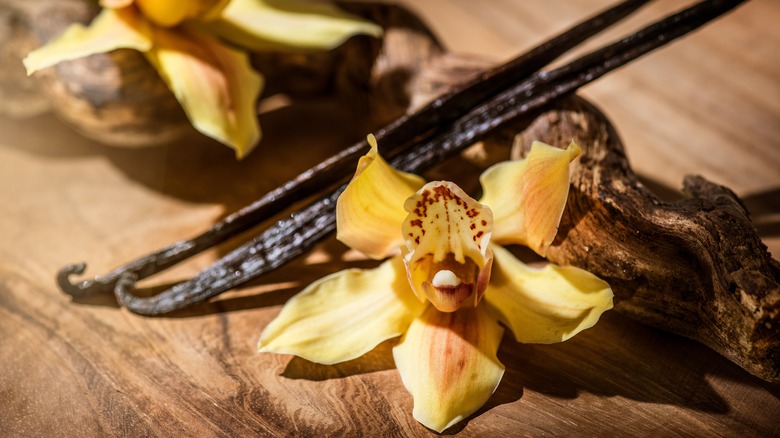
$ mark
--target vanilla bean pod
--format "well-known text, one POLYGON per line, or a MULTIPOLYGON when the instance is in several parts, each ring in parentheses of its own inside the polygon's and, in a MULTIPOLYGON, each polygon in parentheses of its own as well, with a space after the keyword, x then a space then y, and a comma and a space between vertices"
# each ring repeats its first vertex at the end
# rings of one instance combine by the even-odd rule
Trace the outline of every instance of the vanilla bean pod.
MULTIPOLYGON (((361 141, 306 171, 251 204, 221 220, 205 232, 191 239, 176 242, 93 279, 72 283, 69 277, 82 274, 86 268, 86 263, 71 264, 58 271, 57 283, 64 292, 75 297, 79 297, 113 290, 118 280, 127 275, 139 280, 160 272, 257 225, 279 211, 349 175, 353 170, 360 156, 368 150, 367 142, 361 141)), ((475 106, 543 67, 574 47, 633 12, 650 0, 628 0, 584 21, 505 64, 489 70, 470 81, 437 98, 417 112, 401 118, 374 134, 383 146, 383 153, 392 155, 431 135, 475 106)))
MULTIPOLYGON (((390 162, 397 168, 414 173, 431 166, 457 153, 484 136, 497 126, 528 116, 605 74, 697 28, 737 6, 745 0, 708 0, 668 17, 602 49, 590 53, 569 64, 548 72, 541 72, 469 111, 445 131, 401 154, 390 162)), ((134 312, 147 315, 160 315, 209 298, 236 287, 289 261, 310 249, 335 229, 335 207, 337 199, 345 185, 270 227, 250 242, 238 248, 192 279, 150 298, 139 298, 130 293, 136 281, 132 274, 123 275, 114 289, 119 302, 134 312)))

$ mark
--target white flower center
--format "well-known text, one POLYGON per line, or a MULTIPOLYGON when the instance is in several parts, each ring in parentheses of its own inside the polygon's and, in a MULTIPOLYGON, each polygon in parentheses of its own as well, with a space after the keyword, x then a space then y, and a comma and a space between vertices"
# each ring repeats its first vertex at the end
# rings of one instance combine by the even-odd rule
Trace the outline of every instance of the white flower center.
POLYGON ((434 276, 431 284, 435 287, 453 287, 461 285, 461 281, 451 270, 439 270, 434 276))

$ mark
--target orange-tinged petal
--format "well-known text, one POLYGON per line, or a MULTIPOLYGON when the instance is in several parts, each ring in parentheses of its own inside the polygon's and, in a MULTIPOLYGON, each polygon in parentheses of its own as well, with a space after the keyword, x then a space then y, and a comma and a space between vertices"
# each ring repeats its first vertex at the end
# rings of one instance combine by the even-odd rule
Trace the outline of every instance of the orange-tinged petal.
POLYGON ((572 142, 568 148, 563 150, 535 141, 528 156, 523 160, 502 162, 486 170, 480 178, 483 187, 484 195, 480 201, 492 209, 495 222, 493 237, 493 242, 500 244, 509 244, 514 243, 526 245, 541 255, 545 255, 547 248, 555 237, 567 198, 569 189, 569 163, 579 155, 580 147, 572 142))
POLYGON ((427 298, 441 311, 450 312, 464 305, 475 306, 484 291, 485 281, 479 281, 480 277, 488 278, 490 254, 488 249, 493 223, 491 210, 469 196, 459 187, 452 182, 436 181, 427 184, 404 202, 404 208, 408 213, 401 229, 406 244, 404 257, 408 268, 412 287, 419 298, 427 298), (446 281, 437 283, 436 276, 446 281), (487 276, 481 275, 485 267, 487 276))
POLYGON ((36 71, 53 65, 63 61, 71 60, 98 53, 102 53, 121 48, 135 49, 143 52, 149 50, 152 45, 150 30, 148 25, 133 7, 121 9, 103 9, 88 27, 78 24, 70 25, 63 34, 41 47, 31 52, 23 59, 28 75, 36 71))
POLYGON ((597 322, 601 314, 612 307, 613 294, 608 284, 587 271, 571 266, 564 267, 550 264, 541 269, 532 268, 524 264, 503 248, 494 245, 493 249, 495 258, 491 280, 485 298, 492 311, 496 312, 503 323, 510 328, 518 341, 526 343, 553 343, 567 340, 581 331, 591 327, 597 322))
POLYGON ((190 19, 200 19, 213 17, 223 9, 230 0, 188 0, 184 1, 166 0, 135 0, 135 2, 146 17, 159 26, 168 27, 172 27, 190 19))
POLYGON ((370 134, 368 138, 371 149, 365 156, 361 157, 355 175, 337 202, 337 238, 345 244, 375 259, 382 259, 402 244, 401 225, 406 215, 403 206, 405 200, 424 184, 424 180, 416 175, 405 173, 392 168, 379 154, 375 138, 370 134))
POLYGON ((262 77, 251 68, 247 55, 226 46, 210 37, 181 29, 154 28, 154 47, 146 54, 181 104, 193 126, 201 132, 233 148, 238 158, 244 157, 260 140, 260 131, 257 119, 256 102, 262 86, 262 77))
POLYGON ((277 318, 264 330, 259 342, 259 351, 292 354, 320 364, 331 364, 354 359, 363 355, 385 340, 401 335, 415 317, 422 313, 425 306, 417 301, 409 289, 401 258, 395 257, 385 262, 376 269, 368 270, 353 269, 342 271, 319 280, 288 301, 277 318))
POLYGON ((461 309, 451 313, 442 313, 430 305, 423 315, 414 321, 400 343, 393 350, 394 359, 405 386, 414 398, 413 416, 425 426, 438 432, 442 431, 464 419, 480 408, 496 389, 503 375, 504 367, 495 357, 504 331, 482 306, 461 309))
POLYGON ((308 49, 329 50, 338 46, 353 35, 365 34, 377 37, 383 33, 379 26, 359 17, 346 13, 330 3, 295 0, 232 0, 221 13, 219 19, 208 24, 209 29, 234 44, 253 50, 273 50, 308 49))

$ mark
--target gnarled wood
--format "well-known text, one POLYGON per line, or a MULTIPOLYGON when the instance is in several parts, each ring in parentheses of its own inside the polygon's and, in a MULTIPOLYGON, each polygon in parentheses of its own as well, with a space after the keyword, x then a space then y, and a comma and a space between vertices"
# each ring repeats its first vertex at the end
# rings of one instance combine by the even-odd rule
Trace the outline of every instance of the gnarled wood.
POLYGON ((548 251, 548 258, 556 263, 576 265, 595 273, 610 283, 615 293, 615 309, 643 323, 696 340, 712 348, 753 374, 769 381, 780 381, 780 271, 758 236, 742 203, 731 190, 692 175, 685 179, 683 190, 688 198, 665 203, 644 187, 631 169, 616 131, 603 114, 583 100, 573 100, 563 108, 546 112, 517 137, 513 154, 518 158, 536 138, 551 144, 567 144, 573 138, 583 146, 583 155, 574 167, 571 192, 555 243, 548 251))

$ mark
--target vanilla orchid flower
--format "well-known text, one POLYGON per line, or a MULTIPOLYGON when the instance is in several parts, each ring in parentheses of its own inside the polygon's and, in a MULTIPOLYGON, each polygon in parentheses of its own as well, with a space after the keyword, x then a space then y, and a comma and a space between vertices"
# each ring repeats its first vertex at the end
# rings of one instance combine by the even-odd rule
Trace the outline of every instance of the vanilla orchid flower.
POLYGON ((242 158, 253 149, 260 140, 261 132, 257 119, 256 102, 263 86, 263 77, 251 67, 246 50, 330 50, 355 34, 380 35, 382 31, 377 25, 347 14, 328 4, 297 0, 100 0, 102 10, 87 27, 75 23, 58 37, 30 53, 23 61, 28 74, 64 61, 123 48, 135 49, 144 54, 179 101, 192 125, 200 132, 234 149, 238 158, 242 158))
POLYGON ((570 163, 581 151, 574 142, 565 151, 536 141, 525 160, 504 162, 487 169, 480 178, 484 194, 479 203, 453 183, 441 181, 426 183, 419 177, 392 169, 380 156, 373 136, 368 137, 373 149, 359 161, 357 172, 337 202, 337 239, 375 259, 393 256, 374 270, 347 269, 319 280, 291 299, 261 335, 259 351, 292 354, 323 365, 356 359, 387 339, 401 337, 392 354, 404 385, 414 397, 413 416, 428 428, 441 432, 478 410, 496 390, 505 369, 496 356, 505 325, 519 343, 559 343, 594 325, 604 311, 612 307, 612 292, 608 284, 582 269, 548 264, 542 269, 527 266, 499 244, 524 244, 543 256, 553 240, 568 196, 570 163))

